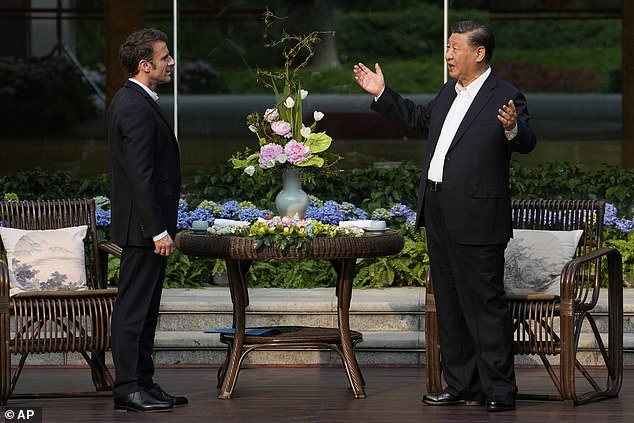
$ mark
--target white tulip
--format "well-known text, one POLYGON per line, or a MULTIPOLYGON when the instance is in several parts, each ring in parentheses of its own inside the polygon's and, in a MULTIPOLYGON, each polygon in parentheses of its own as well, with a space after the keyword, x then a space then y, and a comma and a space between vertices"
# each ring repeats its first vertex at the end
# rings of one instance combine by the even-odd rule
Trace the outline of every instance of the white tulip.
POLYGON ((303 101, 307 96, 308 94, 308 91, 306 90, 300 89, 300 96, 303 101))
POLYGON ((292 97, 289 96, 285 101, 284 104, 288 109, 290 109, 294 107, 295 103, 292 97))
POLYGON ((278 162, 282 164, 286 163, 287 159, 287 158, 286 154, 280 154, 277 158, 278 162))
POLYGON ((310 136, 311 132, 311 131, 310 127, 302 127, 300 131, 300 133, 304 138, 308 138, 310 136))
POLYGON ((255 170, 254 166, 250 165, 251 166, 247 166, 244 170, 244 172, 250 176, 254 176, 253 175, 255 171, 255 170))
POLYGON ((256 133, 257 133, 257 127, 254 125, 252 124, 248 126, 248 128, 251 132, 256 133))
POLYGON ((278 119, 279 117, 279 113, 277 109, 267 109, 264 114, 264 118, 269 122, 272 122, 278 119))
POLYGON ((318 111, 314 111, 314 112, 313 116, 315 121, 319 121, 324 118, 324 113, 318 111))

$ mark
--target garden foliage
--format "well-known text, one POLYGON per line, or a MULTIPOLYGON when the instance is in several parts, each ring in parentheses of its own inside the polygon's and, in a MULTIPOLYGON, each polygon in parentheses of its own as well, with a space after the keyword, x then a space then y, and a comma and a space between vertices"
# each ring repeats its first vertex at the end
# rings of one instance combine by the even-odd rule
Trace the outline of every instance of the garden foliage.
MULTIPOLYGON (((332 223, 342 219, 371 218, 387 220, 391 227, 400 228, 405 236, 405 249, 394 257, 359 259, 355 287, 419 286, 424 284, 429 263, 424 232, 413 230, 406 225, 414 208, 420 170, 413 164, 407 163, 398 168, 390 169, 361 168, 345 171, 319 179, 306 188, 312 195, 309 217, 332 223)), ((562 162, 555 162, 527 168, 515 162, 511 166, 511 188, 513 199, 594 199, 607 201, 605 244, 619 249, 622 255, 626 279, 631 280, 634 274, 634 194, 631 189, 634 184, 634 171, 608 165, 593 167, 562 162)), ((184 230, 194 220, 217 217, 252 221, 274 210, 273 199, 280 187, 278 178, 264 176, 254 179, 225 165, 197 175, 181 204, 179 227, 184 230)), ((48 199, 57 198, 107 196, 108 178, 104 175, 92 180, 77 181, 60 172, 37 170, 0 177, 0 194, 6 199, 48 199)), ((336 277, 326 262, 290 262, 254 263, 249 275, 249 286, 305 287, 332 286, 336 277)), ((170 258, 166 286, 190 287, 210 285, 214 275, 224 270, 224 263, 219 260, 193 258, 177 254, 170 258)), ((106 199, 98 201, 97 223, 103 229, 102 237, 107 238, 108 212, 106 199)), ((116 279, 116 263, 109 266, 111 279, 116 279)))

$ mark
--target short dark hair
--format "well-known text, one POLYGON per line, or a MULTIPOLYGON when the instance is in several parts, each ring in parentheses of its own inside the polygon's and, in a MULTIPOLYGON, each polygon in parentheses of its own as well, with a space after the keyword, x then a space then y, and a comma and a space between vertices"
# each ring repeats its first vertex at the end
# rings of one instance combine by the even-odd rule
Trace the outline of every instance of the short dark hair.
POLYGON ((469 42, 472 47, 479 47, 481 46, 485 48, 485 62, 490 64, 495 46, 495 38, 491 29, 485 25, 479 22, 471 20, 464 20, 454 24, 451 29, 451 33, 459 33, 466 34, 469 42))
POLYGON ((138 73, 138 65, 141 60, 152 62, 153 58, 154 44, 161 41, 167 43, 168 37, 164 32, 154 28, 144 28, 131 33, 120 46, 119 51, 119 57, 123 70, 127 77, 132 77, 138 73))

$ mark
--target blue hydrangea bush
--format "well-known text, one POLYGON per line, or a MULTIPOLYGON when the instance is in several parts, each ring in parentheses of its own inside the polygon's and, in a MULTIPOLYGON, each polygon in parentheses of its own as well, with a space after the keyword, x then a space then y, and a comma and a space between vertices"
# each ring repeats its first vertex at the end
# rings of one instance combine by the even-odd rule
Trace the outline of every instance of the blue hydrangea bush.
MULTIPOLYGON (((336 228, 343 220, 385 220, 390 228, 401 230, 405 237, 405 246, 399 255, 388 257, 358 259, 354 286, 360 287, 423 286, 429 266, 425 233, 414 229, 416 214, 412 209, 400 203, 367 211, 350 203, 325 200, 310 195, 310 203, 305 222, 299 223, 308 225, 305 231, 297 230, 297 240, 279 237, 274 228, 275 220, 273 211, 258 208, 252 202, 231 200, 224 202, 205 200, 192 207, 186 199, 180 199, 177 226, 180 231, 190 229, 194 220, 206 220, 211 228, 216 218, 239 220, 251 224, 235 235, 252 236, 255 240, 254 246, 275 245, 279 247, 308 245, 305 241, 306 237, 322 234, 337 236, 336 228)), ((334 286, 335 275, 330 266, 321 262, 258 262, 253 264, 248 280, 249 286, 278 287, 294 287, 334 286), (271 273, 273 267, 278 270, 271 273)), ((166 287, 192 287, 211 284, 210 268, 213 275, 224 271, 223 260, 191 258, 177 252, 168 263, 166 287)), ((619 249, 623 256, 624 270, 627 282, 634 279, 634 218, 619 217, 616 207, 607 203, 604 218, 605 229, 605 245, 619 249)), ((96 197, 96 222, 102 239, 107 239, 111 216, 109 200, 105 197, 96 197)), ((116 266, 109 267, 109 273, 116 276, 116 266)), ((340 231, 339 235, 353 236, 356 234, 340 231)))

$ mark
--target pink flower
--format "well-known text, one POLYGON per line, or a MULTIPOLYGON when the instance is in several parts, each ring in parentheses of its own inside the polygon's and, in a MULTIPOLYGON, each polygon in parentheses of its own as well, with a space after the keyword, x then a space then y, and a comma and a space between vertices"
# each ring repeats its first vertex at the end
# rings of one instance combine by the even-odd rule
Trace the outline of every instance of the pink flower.
POLYGON ((262 169, 268 169, 274 167, 276 162, 281 160, 285 158, 283 149, 281 145, 274 143, 270 143, 262 146, 260 150, 259 164, 262 169))
POLYGON ((271 129, 278 135, 283 136, 287 136, 291 131, 291 127, 289 123, 284 121, 276 121, 271 123, 271 129))
POLYGON ((311 154, 310 148, 306 146, 302 143, 297 142, 297 141, 293 139, 288 142, 284 148, 284 149, 288 162, 295 165, 300 164, 306 162, 309 158, 311 154))

